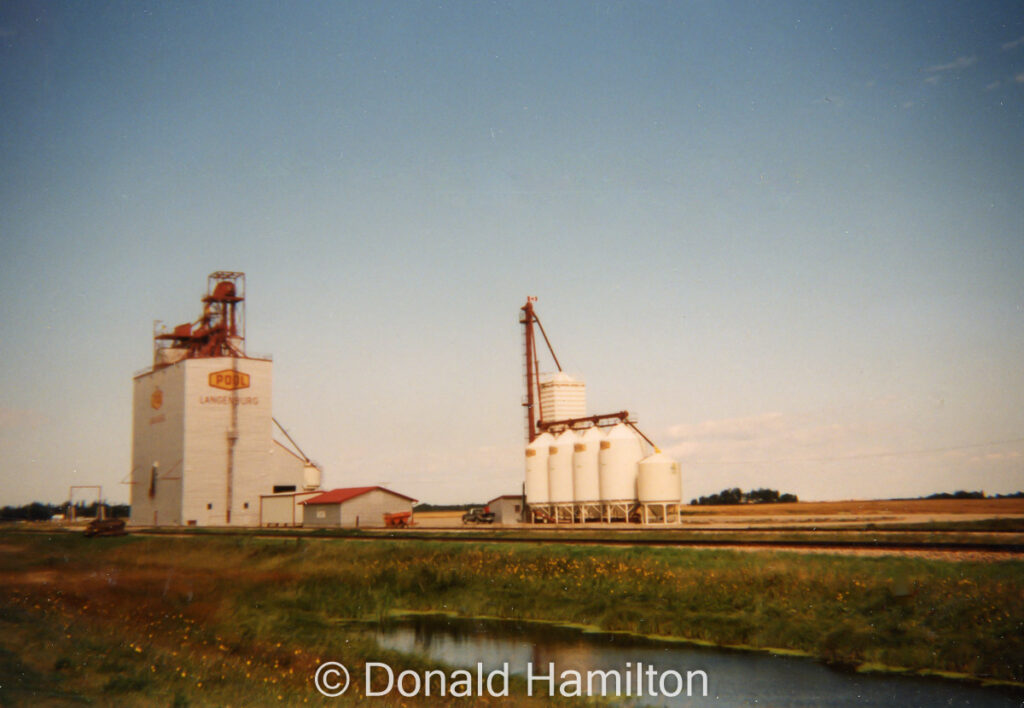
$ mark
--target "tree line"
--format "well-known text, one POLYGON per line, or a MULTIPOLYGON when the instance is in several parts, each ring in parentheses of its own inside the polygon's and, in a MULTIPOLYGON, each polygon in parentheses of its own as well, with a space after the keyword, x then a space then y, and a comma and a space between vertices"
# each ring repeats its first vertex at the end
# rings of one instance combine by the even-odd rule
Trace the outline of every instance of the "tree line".
POLYGON ((739 488, 725 489, 718 493, 691 500, 690 505, 727 505, 750 504, 781 503, 790 503, 798 501, 798 497, 790 493, 781 494, 778 490, 763 488, 756 489, 746 493, 739 488))
MULTIPOLYGON (((19 521, 37 521, 50 520, 55 516, 62 515, 66 518, 70 518, 70 505, 66 502, 58 505, 36 502, 20 506, 4 506, 0 511, 0 522, 19 521)), ((90 503, 76 503, 74 506, 75 516, 81 518, 96 517, 98 510, 98 502, 90 503)), ((105 515, 109 518, 128 518, 131 507, 127 504, 105 504, 106 510, 105 515)))
POLYGON ((986 495, 983 491, 971 491, 959 490, 953 493, 944 492, 929 495, 926 499, 979 499, 1020 498, 1024 497, 1024 492, 1018 492, 1007 494, 986 495))

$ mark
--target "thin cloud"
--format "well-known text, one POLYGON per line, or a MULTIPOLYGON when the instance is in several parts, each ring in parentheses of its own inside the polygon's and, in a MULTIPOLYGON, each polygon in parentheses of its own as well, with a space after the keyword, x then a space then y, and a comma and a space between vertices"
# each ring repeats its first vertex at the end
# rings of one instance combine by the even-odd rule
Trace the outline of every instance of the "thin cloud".
POLYGON ((688 464, 712 467, 743 465, 766 467, 807 463, 916 458, 941 459, 966 458, 971 450, 977 450, 978 459, 993 460, 1017 459, 1021 454, 1020 449, 980 451, 984 449, 1024 443, 1024 438, 998 439, 954 445, 910 446, 901 443, 901 437, 874 424, 824 421, 819 414, 814 416, 767 413, 759 416, 704 421, 700 423, 674 425, 667 430, 667 444, 662 451, 688 464))
POLYGON ((926 68, 925 71, 931 73, 948 71, 968 68, 977 63, 977 56, 962 56, 951 62, 944 64, 936 65, 926 68))
POLYGON ((1016 451, 1010 451, 1008 452, 995 452, 984 455, 981 459, 988 461, 1015 460, 1020 458, 1020 452, 1016 451))
POLYGON ((702 465, 733 465, 738 461, 755 463, 766 462, 788 464, 795 458, 828 458, 854 453, 877 453, 875 449, 863 447, 864 433, 849 425, 830 423, 778 413, 767 413, 759 416, 729 419, 709 420, 694 424, 681 424, 670 427, 667 432, 666 443, 662 448, 668 455, 687 462, 702 465))
POLYGON ((1006 51, 1014 49, 1019 46, 1024 45, 1024 36, 1023 36, 1015 40, 1004 43, 1001 46, 1002 50, 1006 51))
POLYGON ((1024 84, 1024 72, 1020 72, 1022 73, 1018 73, 1015 77, 1015 82, 1020 84, 1024 84))
POLYGON ((997 80, 992 82, 985 87, 985 91, 991 91, 997 88, 1001 85, 1001 82, 997 80))
POLYGON ((730 441, 758 439, 771 432, 780 430, 783 426, 783 417, 781 413, 767 413, 760 416, 728 419, 710 420, 695 424, 681 424, 670 427, 668 431, 670 437, 674 438, 700 441, 705 442, 726 440, 730 441))
POLYGON ((941 76, 937 75, 933 75, 926 78, 925 83, 932 85, 936 85, 940 82, 941 76))

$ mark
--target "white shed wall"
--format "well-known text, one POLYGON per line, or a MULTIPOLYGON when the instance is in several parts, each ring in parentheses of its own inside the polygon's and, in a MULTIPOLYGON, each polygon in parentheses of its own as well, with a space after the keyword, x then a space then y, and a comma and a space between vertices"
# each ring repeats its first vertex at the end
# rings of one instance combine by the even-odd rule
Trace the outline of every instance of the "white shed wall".
POLYGON ((388 513, 396 513, 412 510, 412 501, 382 490, 376 489, 342 503, 341 520, 341 527, 355 527, 358 523, 358 527, 379 527, 384 526, 383 514, 388 513))
POLYGON ((523 497, 503 497, 494 500, 488 504, 489 509, 495 514, 495 524, 515 524, 521 521, 523 502, 523 497))
POLYGON ((398 513, 412 510, 412 502, 395 494, 375 489, 347 501, 333 504, 304 505, 303 517, 304 525, 310 527, 384 527, 384 513, 398 513))
POLYGON ((315 505, 303 505, 303 523, 304 527, 340 527, 341 509, 341 504, 317 504, 315 505))

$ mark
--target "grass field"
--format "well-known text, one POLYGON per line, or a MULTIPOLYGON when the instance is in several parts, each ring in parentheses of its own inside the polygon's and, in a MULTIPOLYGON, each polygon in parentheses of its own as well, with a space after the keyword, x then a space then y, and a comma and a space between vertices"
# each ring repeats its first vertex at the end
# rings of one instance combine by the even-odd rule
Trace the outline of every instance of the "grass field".
POLYGON ((398 611, 447 611, 465 615, 545 620, 732 646, 794 650, 846 665, 877 665, 1024 682, 1024 564, 1018 561, 984 563, 935 561, 916 558, 747 553, 659 548, 621 548, 377 541, 195 537, 86 539, 65 532, 48 535, 3 533, 0 542, 0 696, 15 704, 45 705, 80 699, 118 705, 300 705, 318 700, 309 679, 320 660, 335 659, 357 669, 368 659, 387 661, 395 667, 419 667, 416 657, 391 656, 337 621, 381 618, 398 611))

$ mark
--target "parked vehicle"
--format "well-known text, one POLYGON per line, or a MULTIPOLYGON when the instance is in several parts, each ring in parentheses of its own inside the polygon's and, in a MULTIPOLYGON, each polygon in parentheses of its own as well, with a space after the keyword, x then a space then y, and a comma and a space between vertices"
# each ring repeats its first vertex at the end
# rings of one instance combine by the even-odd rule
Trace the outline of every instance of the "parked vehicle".
POLYGON ((495 513, 490 511, 488 506, 481 508, 472 508, 462 516, 462 522, 466 524, 482 523, 487 524, 495 523, 495 513))
POLYGON ((124 519, 95 519, 87 525, 84 531, 85 537, 104 536, 121 536, 127 534, 126 525, 124 519))

